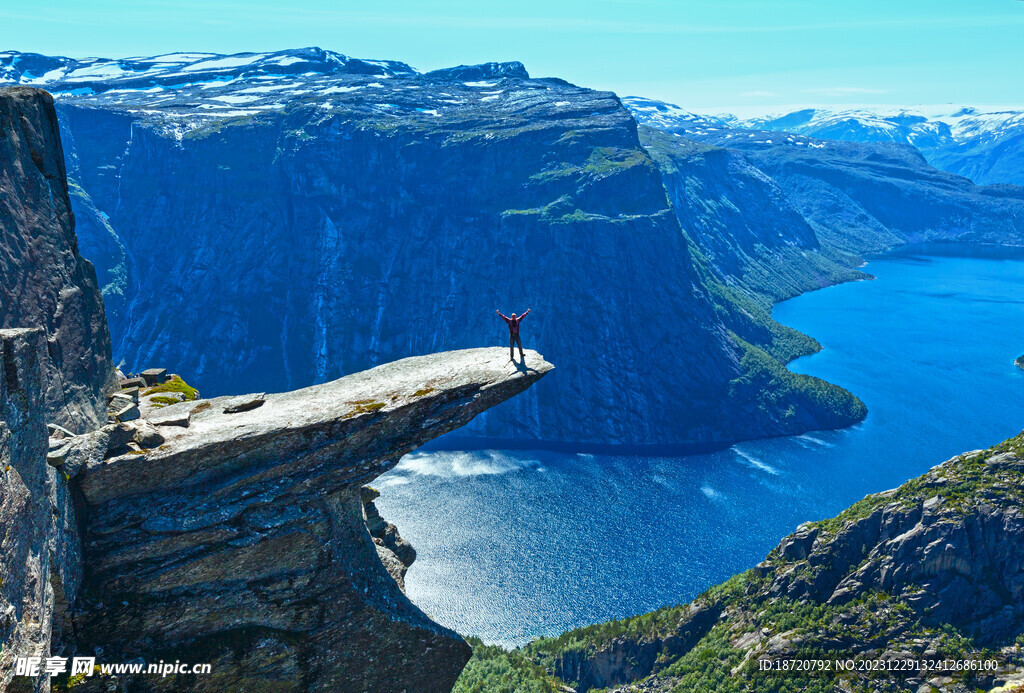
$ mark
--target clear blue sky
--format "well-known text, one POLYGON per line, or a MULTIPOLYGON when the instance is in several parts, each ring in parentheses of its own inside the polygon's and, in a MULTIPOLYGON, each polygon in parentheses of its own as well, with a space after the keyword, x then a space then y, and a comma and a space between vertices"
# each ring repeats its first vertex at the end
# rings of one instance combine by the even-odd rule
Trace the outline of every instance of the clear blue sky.
POLYGON ((825 104, 1024 104, 1024 3, 1020 0, 683 0, 516 0, 498 3, 485 0, 363 0, 359 2, 198 0, 40 0, 0 5, 0 48, 51 54, 117 57, 189 50, 225 53, 271 50, 315 45, 357 57, 399 59, 421 69, 492 60, 521 60, 533 76, 560 76, 577 84, 663 99, 697 110, 812 103, 825 104))

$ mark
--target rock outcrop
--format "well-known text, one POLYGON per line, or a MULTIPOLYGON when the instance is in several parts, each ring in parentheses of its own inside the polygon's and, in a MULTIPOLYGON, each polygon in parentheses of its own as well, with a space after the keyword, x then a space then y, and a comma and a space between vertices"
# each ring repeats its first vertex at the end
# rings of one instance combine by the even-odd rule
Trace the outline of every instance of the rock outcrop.
POLYGON ((45 337, 40 364, 43 369, 46 419, 80 433, 106 422, 106 396, 114 387, 111 345, 94 269, 79 253, 65 172, 64 156, 52 98, 42 90, 23 88, 0 88, 0 328, 42 327, 45 337))
POLYGON ((45 391, 45 333, 40 329, 0 329, 0 529, 0 691, 49 691, 46 679, 14 679, 15 657, 47 657, 65 650, 71 627, 71 607, 83 575, 72 490, 67 479, 48 463, 45 391))
POLYGON ((401 590, 405 591, 405 574, 416 558, 416 551, 410 543, 401 537, 396 526, 384 520, 373 502, 379 495, 379 491, 364 485, 361 495, 363 506, 363 519, 372 538, 381 562, 395 580, 401 590))
POLYGON ((688 605, 580 630, 529 645, 525 652, 581 691, 630 684, 620 691, 733 690, 740 681, 744 690, 777 690, 784 685, 794 689, 842 683, 842 690, 984 690, 1024 676, 1024 655, 1020 648, 1024 625, 1024 434, 991 449, 962 454, 894 490, 865 498, 834 519, 804 525, 780 543, 758 567, 706 592, 688 605), (763 669, 758 660, 818 659, 996 661, 996 668, 856 670, 852 673, 763 669))
POLYGON ((372 494, 362 486, 397 463, 402 455, 528 388, 552 368, 533 351, 528 351, 525 363, 511 363, 504 348, 482 348, 405 359, 321 385, 282 394, 259 394, 177 403, 152 412, 151 418, 111 425, 66 442, 59 469, 76 484, 83 497, 85 576, 74 618, 78 653, 99 651, 109 661, 197 660, 212 663, 211 676, 141 677, 130 684, 138 690, 257 690, 448 691, 469 657, 469 647, 460 636, 432 622, 402 593, 402 578, 415 553, 372 509, 372 494))

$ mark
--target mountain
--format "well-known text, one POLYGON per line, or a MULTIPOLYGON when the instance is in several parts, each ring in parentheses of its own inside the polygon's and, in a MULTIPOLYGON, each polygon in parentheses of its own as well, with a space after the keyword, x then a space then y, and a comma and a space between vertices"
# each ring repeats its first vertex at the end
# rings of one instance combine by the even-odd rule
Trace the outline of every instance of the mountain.
POLYGON ((640 126, 641 142, 657 164, 674 212, 708 265, 723 282, 738 287, 765 306, 809 290, 868 276, 851 267, 857 262, 822 243, 817 230, 791 198, 786 189, 757 167, 748 156, 739 150, 702 143, 646 126, 640 126))
MULTIPOLYGON (((720 119, 716 122, 696 121, 686 114, 676 118, 668 104, 661 111, 655 105, 634 99, 630 103, 639 122, 646 123, 671 136, 658 139, 662 149, 671 148, 672 139, 681 141, 677 149, 692 141, 741 153, 746 161, 778 185, 792 205, 813 230, 826 255, 849 266, 861 255, 881 252, 903 244, 936 241, 948 241, 1018 245, 1024 242, 1024 187, 1012 185, 976 185, 968 179, 933 167, 916 147, 903 143, 830 140, 785 132, 738 127, 720 119)), ((795 127, 795 120, 774 124, 795 127)))
POLYGON ((534 308, 523 328, 526 346, 536 345, 560 364, 558 372, 509 405, 480 417, 464 430, 469 437, 582 445, 682 445, 691 448, 852 423, 865 415, 863 405, 842 389, 785 370, 784 360, 817 347, 748 305, 749 299, 718 283, 671 207, 658 169, 639 139, 636 123, 614 94, 577 87, 557 79, 531 79, 519 63, 492 63, 420 73, 398 62, 357 60, 319 49, 236 55, 180 54, 124 60, 84 60, 7 54, 18 79, 41 83, 56 95, 82 249, 98 266, 117 357, 133 369, 160 362, 188 375, 205 395, 248 390, 278 391, 326 381, 394 358, 505 341, 504 328, 493 312, 534 308), (785 350, 773 345, 778 334, 792 340, 785 350))
POLYGON ((39 358, 44 371, 46 420, 80 432, 106 421, 106 395, 115 387, 110 339, 105 322, 104 309, 93 267, 79 253, 65 175, 65 164, 51 98, 33 89, 13 88, 0 91, 0 225, 0 328, 42 327, 47 351, 39 358))
POLYGON ((868 496, 834 518, 802 525, 754 568, 712 588, 688 604, 575 630, 554 638, 543 638, 511 653, 479 645, 455 691, 462 693, 483 679, 495 688, 512 679, 526 690, 557 690, 566 683, 580 693, 594 689, 620 692, 718 691, 936 691, 989 690, 1006 683, 1024 681, 1024 660, 1020 645, 1024 635, 1024 517, 1019 510, 1024 479, 1024 438, 1024 433, 993 448, 961 454, 894 490, 868 496), (795 660, 819 663, 801 666, 795 660))
POLYGON ((943 106, 900 108, 873 107, 851 108, 806 108, 782 114, 740 119, 732 115, 704 116, 689 113, 674 105, 639 97, 628 97, 623 100, 640 122, 668 131, 699 134, 711 126, 791 133, 819 139, 866 143, 871 142, 909 144, 921 151, 930 164, 940 169, 966 177, 979 184, 1009 184, 1024 185, 1024 108, 987 109, 964 106, 943 106))

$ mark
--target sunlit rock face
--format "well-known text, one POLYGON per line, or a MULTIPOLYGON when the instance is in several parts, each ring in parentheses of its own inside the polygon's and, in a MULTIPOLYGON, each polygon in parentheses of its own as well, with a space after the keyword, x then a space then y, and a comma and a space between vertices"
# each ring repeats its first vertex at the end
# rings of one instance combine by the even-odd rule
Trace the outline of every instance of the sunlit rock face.
POLYGON ((93 267, 79 254, 65 173, 64 159, 52 97, 40 90, 24 88, 0 88, 0 214, 0 328, 42 328, 45 336, 45 354, 40 355, 43 379, 45 421, 57 423, 81 433, 106 421, 106 396, 114 387, 110 340, 104 317, 104 310, 93 267))

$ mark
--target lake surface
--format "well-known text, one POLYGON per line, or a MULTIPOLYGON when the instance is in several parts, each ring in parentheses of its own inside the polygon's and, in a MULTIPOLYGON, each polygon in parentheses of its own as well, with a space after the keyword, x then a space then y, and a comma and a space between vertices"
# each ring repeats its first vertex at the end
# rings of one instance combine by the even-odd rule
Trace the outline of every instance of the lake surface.
POLYGON ((832 516, 866 494, 892 488, 953 455, 998 443, 1024 429, 1024 373, 1012 363, 1024 350, 1024 260, 1019 253, 992 251, 971 258, 937 254, 930 248, 927 256, 908 251, 872 261, 865 269, 878 278, 809 293, 775 307, 775 318, 819 339, 825 350, 790 364, 793 370, 821 377, 854 391, 869 407, 868 419, 850 429, 743 443, 720 453, 683 457, 639 457, 519 451, 428 452, 412 454, 374 484, 383 492, 377 507, 416 548, 419 554, 406 579, 409 597, 436 620, 464 634, 507 645, 688 600, 710 586, 752 566, 800 523, 832 516))

